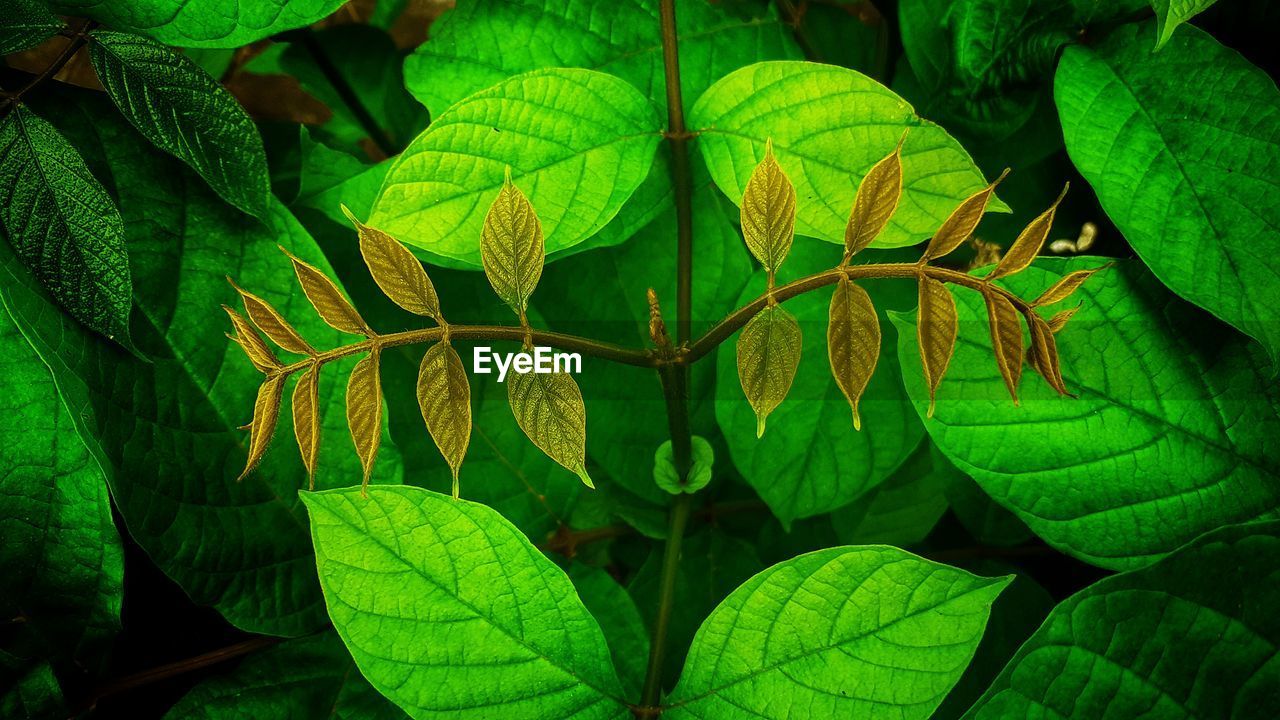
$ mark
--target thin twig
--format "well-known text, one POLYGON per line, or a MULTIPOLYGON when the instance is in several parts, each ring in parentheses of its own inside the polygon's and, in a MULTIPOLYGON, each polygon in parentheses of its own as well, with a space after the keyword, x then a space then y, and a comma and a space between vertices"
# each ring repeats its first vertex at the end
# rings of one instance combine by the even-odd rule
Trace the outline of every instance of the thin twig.
POLYGON ((67 35, 70 39, 60 54, 40 73, 24 86, 4 99, 0 104, 0 110, 16 106, 24 95, 56 75, 75 55, 88 41, 87 33, 93 29, 97 24, 88 20, 80 30, 74 31, 67 35))

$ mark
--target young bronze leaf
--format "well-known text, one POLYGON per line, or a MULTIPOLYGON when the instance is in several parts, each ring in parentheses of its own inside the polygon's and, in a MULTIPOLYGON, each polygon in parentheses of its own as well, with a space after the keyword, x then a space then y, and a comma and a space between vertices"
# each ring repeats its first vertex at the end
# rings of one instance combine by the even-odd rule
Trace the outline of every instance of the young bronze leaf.
POLYGON ((576 381, 567 373, 513 372, 506 380, 509 403, 519 426, 534 444, 554 461, 578 475, 585 485, 595 488, 585 468, 586 419, 583 399, 576 381))
POLYGON ((948 255, 972 236, 983 216, 996 188, 1009 172, 1007 168, 998 178, 985 188, 961 202, 943 223, 930 241, 922 257, 921 262, 928 262, 948 255))
POLYGON ((540 278, 545 260, 545 247, 541 224, 529 200, 512 182, 508 168, 505 183, 485 216, 481 239, 481 255, 485 274, 498 296, 523 318, 527 308, 528 300, 540 278))
POLYGON ((259 388, 255 404, 253 418, 249 426, 250 436, 248 458, 244 469, 236 481, 241 481, 255 468, 265 454, 276 428, 286 375, 281 374, 268 377, 259 388))
POLYGON ((280 362, 258 334, 251 324, 241 315, 229 306, 223 305, 223 309, 229 314, 236 335, 228 335, 242 350, 256 369, 265 374, 282 367, 280 362))
POLYGON ((833 376, 851 405, 854 428, 860 431, 861 425, 858 402, 873 374, 878 360, 881 342, 881 330, 874 305, 865 290, 845 277, 838 281, 830 305, 828 335, 828 353, 833 376))
POLYGON ((870 244, 884 230, 897 208, 901 196, 902 180, 901 150, 906 137, 904 133, 895 150, 872 167, 859 185, 845 234, 845 262, 870 244))
POLYGON ((1060 332, 1079 309, 1080 305, 1059 312, 1049 319, 1047 323, 1052 333, 1056 334, 1060 332))
POLYGON ((990 281, 1017 273, 1029 266, 1039 252, 1051 228, 1056 210, 1069 188, 1069 183, 1048 210, 1033 220, 1023 230, 997 266, 986 278, 990 281))
POLYGON ((264 334, 284 350, 297 354, 316 355, 315 349, 301 337, 279 312, 263 299, 241 288, 230 277, 226 278, 240 295, 249 318, 264 334))
POLYGON ((937 389, 946 371, 954 352, 958 328, 958 321, 955 301, 946 285, 939 281, 921 276, 919 283, 919 300, 917 330, 924 374, 929 388, 930 402, 927 416, 932 418, 937 389))
POLYGON ((461 358, 448 342, 440 342, 431 346, 423 357, 417 382, 417 398, 427 429, 452 471, 453 479, 452 493, 456 499, 459 495, 458 474, 467 450, 472 425, 469 384, 461 358))
POLYGON ((284 248, 279 248, 289 257, 304 294, 322 319, 333 328, 346 333, 368 337, 375 334, 331 279, 315 267, 301 260, 284 248))
POLYGON ((802 349, 801 331, 795 319, 779 305, 767 307, 752 318, 743 329, 737 343, 737 365, 740 382, 744 392, 757 417, 757 438, 763 435, 768 415, 785 399, 797 371, 802 349))
POLYGON ((358 362, 351 372, 346 392, 346 411, 348 424, 355 447, 363 468, 362 489, 367 487, 380 443, 382 428, 382 397, 380 383, 380 358, 378 350, 374 350, 371 354, 358 362))
POLYGON ((1029 324, 1031 343, 1028 353, 1028 362, 1046 381, 1051 387, 1061 395, 1070 395, 1061 374, 1060 363, 1052 330, 1048 323, 1033 313, 1029 324))
POLYGON ((764 159, 757 165, 747 184, 741 205, 741 225, 746 244, 751 252, 770 274, 776 272, 790 250, 793 241, 796 207, 796 195, 794 187, 776 160, 772 148, 772 143, 768 140, 764 159))
POLYGON ((1018 403, 1017 389, 1020 379, 1023 362, 1023 336, 1019 312, 1009 300, 1001 294, 989 289, 984 289, 983 294, 987 310, 993 350, 996 363, 1014 403, 1018 403))
POLYGON ((1072 272, 1062 278, 1038 297, 1032 304, 1037 307, 1054 304, 1067 299, 1093 275, 1099 268, 1084 270, 1080 270, 1072 272))
POLYGON ((410 312, 440 321, 441 315, 437 292, 419 260, 402 243, 383 231, 367 226, 360 222, 346 206, 342 204, 341 209, 358 231, 360 251, 373 278, 384 293, 399 306, 410 312))
POLYGON ((299 378, 294 388, 291 402, 295 437, 301 454, 304 466, 308 474, 309 489, 314 491, 314 481, 319 445, 319 403, 318 396, 319 364, 312 364, 299 378))

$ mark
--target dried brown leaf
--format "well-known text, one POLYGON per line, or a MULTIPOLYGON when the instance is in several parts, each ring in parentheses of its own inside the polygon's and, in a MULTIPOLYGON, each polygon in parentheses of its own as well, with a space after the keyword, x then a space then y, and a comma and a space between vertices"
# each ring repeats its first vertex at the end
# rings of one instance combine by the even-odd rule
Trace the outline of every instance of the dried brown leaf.
POLYGON ((290 259, 303 292, 321 318, 332 327, 342 332, 369 337, 375 334, 333 281, 317 268, 298 258, 281 246, 280 248, 290 259))
POLYGON ((789 251, 793 242, 796 207, 796 194, 793 185, 776 160, 770 139, 766 145, 766 154, 754 170, 746 187, 741 205, 741 225, 745 241, 749 249, 769 273, 774 273, 782 263, 789 251))
POLYGON ((1054 304, 1067 299, 1087 281, 1089 277, 1101 268, 1081 270, 1072 272, 1062 278, 1038 297, 1032 304, 1036 307, 1054 304))
POLYGON ((253 418, 249 426, 250 436, 248 458, 244 469, 236 481, 241 481, 256 467, 264 455, 274 434, 278 419, 286 375, 279 374, 267 377, 259 388, 255 403, 253 418))
POLYGON ((241 296, 247 314, 252 323, 281 348, 289 352, 306 355, 316 355, 315 349, 300 336, 275 308, 258 296, 239 287, 229 276, 228 281, 241 296))
POLYGON ((987 277, 988 281, 1012 275, 1028 267, 1038 254, 1051 229, 1056 210, 1069 188, 1069 183, 1049 208, 1027 225, 996 267, 987 277))
POLYGON ((757 437, 763 436, 768 415, 780 405, 788 393, 797 371, 802 349, 801 331, 795 319, 779 305, 766 307, 753 317, 742 330, 737 343, 737 365, 740 382, 746 396, 757 416, 757 437))
POLYGON ((983 291, 987 310, 993 350, 996 363, 1014 403, 1018 403, 1017 389, 1021 376, 1023 361, 1023 335, 1020 314, 1013 304, 1003 295, 988 288, 983 291))
POLYGON ((440 342, 431 346, 426 352, 421 363, 417 383, 417 398, 427 429, 452 471, 453 481, 452 491, 455 498, 459 496, 458 474, 469 444, 472 423, 469 384, 463 364, 457 352, 446 342, 440 342))
POLYGON ((318 382, 320 368, 319 364, 312 364, 299 378, 293 390, 291 406, 295 436, 308 477, 308 488, 313 491, 315 486, 314 481, 318 457, 320 425, 319 420, 318 382))
POLYGON ((845 261, 872 243, 886 227, 897 208, 901 196, 902 178, 901 150, 906 137, 905 131, 894 151, 873 166, 859 185, 845 233, 845 261))
POLYGON ((422 264, 407 247, 389 234, 361 223, 344 204, 341 208, 358 232, 360 250, 373 278, 383 292, 399 306, 412 313, 432 318, 438 322, 442 319, 437 293, 422 264))
POLYGON ((528 301, 540 278, 545 260, 545 245, 541 225, 533 207, 527 198, 512 182, 508 167, 504 184, 489 209, 484 221, 481 238, 481 255, 485 274, 498 296, 523 318, 527 309, 528 301))
POLYGON ((865 290, 847 278, 841 278, 838 282, 830 304, 828 334, 828 354, 833 376, 851 405, 854 428, 860 430, 861 424, 858 408, 858 402, 873 374, 879 357, 881 342, 881 330, 875 307, 865 290))
POLYGON ((1049 324, 1037 315, 1033 314, 1029 323, 1031 342, 1027 358, 1029 363, 1046 381, 1051 387, 1061 395, 1070 395, 1062 376, 1055 338, 1049 324))
POLYGON ((283 366, 258 334, 249 321, 229 306, 223 305, 223 309, 229 314, 236 335, 227 334, 242 350, 256 369, 263 373, 267 374, 283 366))
POLYGON ((346 393, 346 411, 348 424, 355 447, 363 468, 362 490, 368 485, 381 440, 382 426, 382 396, 380 384, 380 352, 375 349, 371 354, 358 362, 351 372, 346 393))
POLYGON ((509 403, 518 424, 529 439, 550 458, 575 474, 590 488, 595 488, 585 468, 586 420, 583 399, 576 381, 567 373, 513 372, 506 380, 509 403))
POLYGON ((948 255, 972 236, 983 216, 996 188, 1009 173, 1007 168, 998 178, 986 187, 962 201, 943 223, 930 241, 922 257, 922 262, 928 262, 948 255))
POLYGON ((930 401, 927 416, 932 417, 935 407, 936 391, 948 367, 954 352, 958 328, 958 321, 955 301, 949 289, 942 282, 923 276, 919 280, 919 299, 917 333, 924 374, 929 389, 930 401))

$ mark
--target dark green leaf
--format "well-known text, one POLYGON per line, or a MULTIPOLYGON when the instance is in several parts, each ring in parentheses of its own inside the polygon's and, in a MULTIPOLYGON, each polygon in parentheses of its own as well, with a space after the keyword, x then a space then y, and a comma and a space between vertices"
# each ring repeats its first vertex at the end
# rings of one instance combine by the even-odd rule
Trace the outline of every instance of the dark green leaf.
POLYGON ((17 52, 37 45, 55 34, 62 26, 61 21, 53 15, 41 0, 0 0, 0 56, 17 52))
POLYGON ((646 667, 650 644, 650 636, 635 602, 623 587, 607 571, 578 562, 569 565, 568 573, 585 607, 599 623, 608 643, 614 663, 617 668, 626 697, 639 697, 646 667))

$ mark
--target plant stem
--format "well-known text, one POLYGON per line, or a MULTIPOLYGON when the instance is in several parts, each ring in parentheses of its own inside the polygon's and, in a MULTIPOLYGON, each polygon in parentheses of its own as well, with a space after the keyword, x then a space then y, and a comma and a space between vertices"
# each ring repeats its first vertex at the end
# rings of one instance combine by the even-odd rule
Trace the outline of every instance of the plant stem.
POLYGON ((677 220, 677 343, 685 343, 690 339, 692 296, 692 248, 693 244, 691 175, 689 166, 688 147, 689 134, 686 127, 683 109, 674 0, 662 0, 660 8, 663 54, 668 117, 668 130, 665 135, 672 152, 672 174, 677 220))
POLYGON ((309 28, 305 28, 293 35, 312 58, 318 68, 342 101, 348 108, 372 141, 385 156, 390 157, 396 155, 398 150, 367 109, 354 90, 334 64, 309 28))
POLYGON ((16 106, 24 94, 25 94, 54 76, 63 68, 88 41, 87 33, 97 25, 93 22, 86 22, 82 28, 70 35, 70 39, 60 54, 43 71, 24 86, 0 102, 0 109, 16 106))
POLYGON ((676 579, 679 563, 683 537, 693 503, 693 495, 681 493, 674 499, 670 515, 668 539, 665 546, 660 579, 658 611, 654 621, 653 634, 641 699, 641 710, 656 708, 661 696, 661 680, 666 642, 674 599, 676 579))

